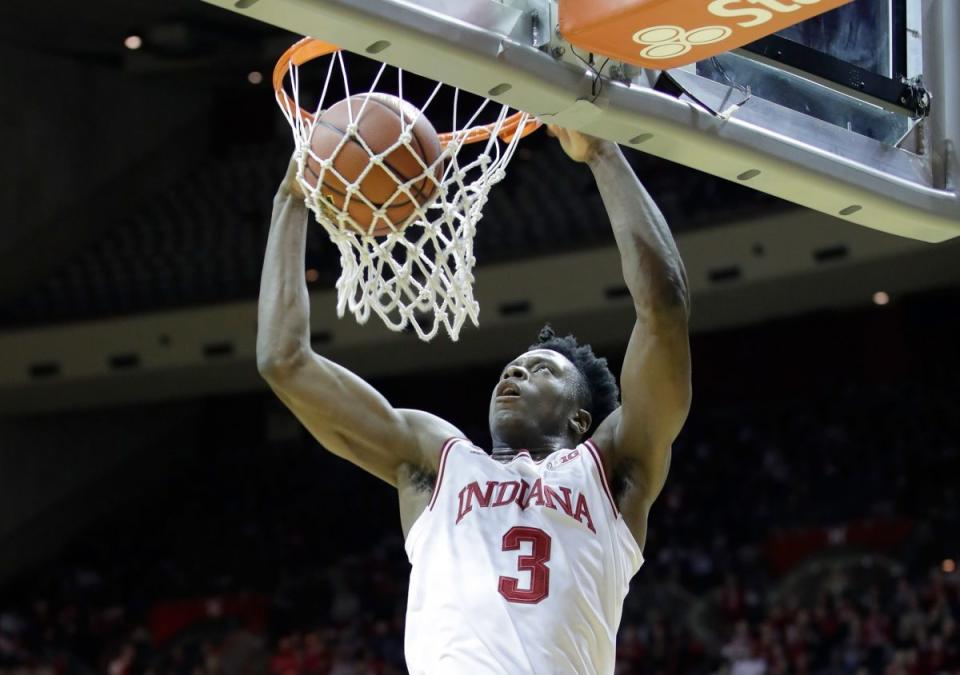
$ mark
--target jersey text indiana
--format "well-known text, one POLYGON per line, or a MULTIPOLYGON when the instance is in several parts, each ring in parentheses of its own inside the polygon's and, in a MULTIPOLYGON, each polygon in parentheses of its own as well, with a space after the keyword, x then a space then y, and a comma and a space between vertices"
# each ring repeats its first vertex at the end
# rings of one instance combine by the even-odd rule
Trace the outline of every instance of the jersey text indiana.
POLYGON ((596 532, 585 496, 578 492, 574 500, 571 488, 563 486, 552 487, 538 478, 532 485, 521 478, 519 481, 487 481, 482 491, 477 481, 473 481, 462 488, 458 493, 459 501, 457 524, 474 508, 500 507, 514 505, 524 510, 533 505, 562 511, 567 515, 585 525, 596 535, 596 532))

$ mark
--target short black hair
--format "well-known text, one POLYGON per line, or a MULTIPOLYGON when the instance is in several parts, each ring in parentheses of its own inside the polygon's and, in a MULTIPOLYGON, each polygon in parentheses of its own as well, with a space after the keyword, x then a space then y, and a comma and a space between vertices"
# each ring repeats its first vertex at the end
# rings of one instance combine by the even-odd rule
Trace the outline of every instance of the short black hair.
POLYGON ((592 415, 591 431, 611 413, 619 407, 619 388, 605 358, 596 356, 589 344, 580 345, 573 335, 562 337, 557 336, 552 327, 547 323, 538 334, 537 343, 530 345, 529 349, 548 349, 563 355, 575 366, 582 376, 581 391, 583 398, 583 407, 592 415))

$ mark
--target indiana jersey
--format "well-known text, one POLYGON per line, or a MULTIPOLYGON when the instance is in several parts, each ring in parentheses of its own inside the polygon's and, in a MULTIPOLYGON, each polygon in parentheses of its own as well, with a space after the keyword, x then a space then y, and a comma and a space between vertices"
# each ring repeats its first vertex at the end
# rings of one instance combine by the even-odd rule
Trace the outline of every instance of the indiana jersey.
POLYGON ((406 623, 405 652, 410 675, 613 674, 615 663, 615 640, 630 579, 643 563, 642 553, 614 503, 596 446, 589 440, 573 449, 559 450, 537 462, 524 450, 509 462, 498 461, 463 439, 450 439, 443 448, 432 500, 407 534, 406 551, 412 565, 406 623))

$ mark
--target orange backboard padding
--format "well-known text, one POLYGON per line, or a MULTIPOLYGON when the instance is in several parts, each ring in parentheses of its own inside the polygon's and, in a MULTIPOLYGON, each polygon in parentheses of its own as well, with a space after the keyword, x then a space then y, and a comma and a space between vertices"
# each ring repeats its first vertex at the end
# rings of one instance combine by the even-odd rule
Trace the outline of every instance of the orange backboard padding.
POLYGON ((644 67, 664 70, 689 64, 741 46, 800 22, 848 3, 853 0, 559 0, 559 28, 564 38, 573 45, 597 54, 644 67))

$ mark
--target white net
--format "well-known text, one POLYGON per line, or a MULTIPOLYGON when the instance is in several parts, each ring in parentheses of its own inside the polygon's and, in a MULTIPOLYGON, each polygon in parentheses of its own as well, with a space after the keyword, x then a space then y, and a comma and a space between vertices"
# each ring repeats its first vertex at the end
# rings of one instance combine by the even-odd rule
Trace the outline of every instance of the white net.
MULTIPOLYGON (((473 295, 474 237, 490 188, 500 180, 522 134, 510 131, 517 118, 511 120, 509 107, 483 99, 474 112, 460 110, 466 97, 453 87, 453 132, 443 135, 438 157, 432 161, 426 155, 421 120, 445 84, 438 82, 420 108, 403 102, 403 71, 397 69, 396 93, 401 101, 376 90, 388 66, 381 65, 368 92, 351 94, 343 54, 339 50, 330 56, 326 77, 315 113, 305 113, 300 103, 299 67, 291 62, 288 74, 294 106, 278 99, 293 131, 298 182, 313 213, 339 251, 342 271, 337 283, 337 312, 341 318, 348 309, 362 325, 375 313, 392 331, 413 330, 425 342, 434 338, 442 325, 452 340, 457 340, 466 317, 478 326, 479 306, 473 295), (341 106, 348 118, 334 149, 320 158, 311 143, 317 124, 331 126, 320 118, 338 101, 325 101, 337 72, 343 79, 342 89, 351 103, 341 106), (401 110, 399 137, 377 147, 360 133, 364 115, 378 103, 392 99, 401 110), (367 155, 367 163, 358 174, 348 176, 337 158, 348 144, 357 144, 367 155), (389 175, 390 196, 364 194, 364 180, 376 172, 378 185, 389 175), (396 168, 401 159, 406 163, 406 170, 396 168), (490 134, 476 133, 482 125, 490 134), (414 172, 409 168, 411 161, 417 162, 414 172), (457 119, 466 121, 457 128, 457 119)), ((527 115, 520 116, 518 130, 527 128, 527 115)))

